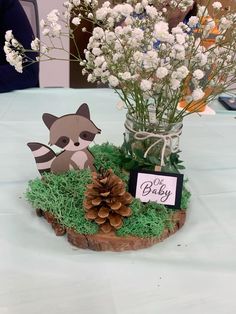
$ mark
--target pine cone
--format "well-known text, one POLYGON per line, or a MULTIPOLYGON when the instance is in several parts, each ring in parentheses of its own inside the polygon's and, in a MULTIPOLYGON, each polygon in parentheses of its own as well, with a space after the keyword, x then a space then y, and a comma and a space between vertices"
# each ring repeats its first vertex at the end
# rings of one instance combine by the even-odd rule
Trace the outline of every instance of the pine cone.
POLYGON ((86 213, 86 218, 90 220, 95 220, 96 223, 100 225, 100 229, 105 233, 109 232, 113 229, 118 229, 122 226, 123 222, 123 217, 129 217, 132 213, 131 208, 127 206, 132 202, 132 196, 126 191, 124 182, 120 178, 114 174, 111 169, 100 173, 93 173, 93 179, 92 183, 88 185, 86 190, 85 195, 84 205, 86 213))

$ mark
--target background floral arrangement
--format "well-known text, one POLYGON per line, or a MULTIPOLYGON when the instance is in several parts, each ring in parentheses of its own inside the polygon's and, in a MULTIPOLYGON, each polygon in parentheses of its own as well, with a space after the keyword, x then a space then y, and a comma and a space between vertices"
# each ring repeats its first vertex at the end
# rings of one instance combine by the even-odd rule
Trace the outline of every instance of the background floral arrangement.
MULTIPOLYGON (((236 61, 235 57, 236 45, 236 13, 231 11, 223 12, 221 2, 212 3, 213 13, 210 18, 206 7, 199 7, 197 16, 191 16, 186 25, 182 22, 170 30, 167 20, 167 9, 163 7, 162 1, 143 0, 139 2, 135 0, 127 0, 123 3, 112 6, 110 2, 106 1, 99 8, 97 0, 72 0, 64 2, 64 11, 60 13, 56 8, 47 15, 47 19, 41 21, 42 33, 49 37, 51 44, 47 46, 37 38, 32 41, 31 49, 40 53, 37 61, 31 60, 27 56, 28 51, 16 40, 10 29, 6 34, 5 51, 8 61, 20 72, 32 62, 42 61, 54 59, 52 52, 58 50, 65 50, 60 40, 62 36, 67 36, 74 41, 78 54, 71 56, 84 67, 83 72, 90 82, 107 83, 118 93, 121 99, 119 106, 127 109, 130 116, 145 126, 148 122, 157 123, 170 123, 182 121, 183 117, 190 113, 189 109, 194 102, 196 108, 192 111, 197 111, 202 102, 208 102, 221 93, 227 90, 236 80, 236 61), (94 26, 85 54, 85 59, 80 55, 74 34, 83 19, 91 21, 94 26), (212 45, 205 44, 213 30, 216 35, 212 45), (179 108, 179 104, 182 99, 187 105, 183 108, 179 108)), ((184 11, 193 4, 193 0, 183 0, 181 1, 170 1, 168 11, 178 8, 184 11)))

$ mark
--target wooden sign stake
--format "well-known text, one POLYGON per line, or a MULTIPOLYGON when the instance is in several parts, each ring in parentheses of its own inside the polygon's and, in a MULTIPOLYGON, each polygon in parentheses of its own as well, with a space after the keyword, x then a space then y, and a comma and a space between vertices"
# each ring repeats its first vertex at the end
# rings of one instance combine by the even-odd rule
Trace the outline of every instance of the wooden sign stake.
POLYGON ((160 165, 156 165, 154 169, 154 170, 158 172, 159 171, 161 171, 161 166, 160 165))

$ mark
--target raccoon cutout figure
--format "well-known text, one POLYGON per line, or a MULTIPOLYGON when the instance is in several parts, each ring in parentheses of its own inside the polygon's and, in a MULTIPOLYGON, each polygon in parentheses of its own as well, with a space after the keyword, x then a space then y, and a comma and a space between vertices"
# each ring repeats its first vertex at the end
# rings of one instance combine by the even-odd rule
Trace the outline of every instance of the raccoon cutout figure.
POLYGON ((89 144, 93 141, 95 135, 101 132, 90 119, 90 112, 87 104, 82 104, 75 114, 69 114, 58 117, 45 112, 42 117, 43 120, 50 132, 50 136, 49 145, 55 145, 63 150, 60 154, 55 154, 53 150, 44 144, 34 142, 26 143, 31 150, 35 158, 36 164, 41 175, 44 172, 51 172, 57 174, 65 172, 72 169, 77 170, 88 168, 94 171, 95 169, 93 164, 94 158, 88 149, 89 144))

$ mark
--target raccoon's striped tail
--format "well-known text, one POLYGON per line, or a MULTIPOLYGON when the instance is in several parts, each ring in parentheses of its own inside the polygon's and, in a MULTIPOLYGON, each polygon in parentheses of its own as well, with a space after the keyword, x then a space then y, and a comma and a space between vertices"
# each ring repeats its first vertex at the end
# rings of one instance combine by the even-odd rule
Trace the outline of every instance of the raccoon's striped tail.
POLYGON ((31 142, 26 144, 28 145, 28 146, 31 150, 35 159, 36 164, 39 172, 41 174, 44 172, 50 172, 51 165, 53 160, 56 158, 56 154, 47 146, 43 144, 35 142, 31 142))

